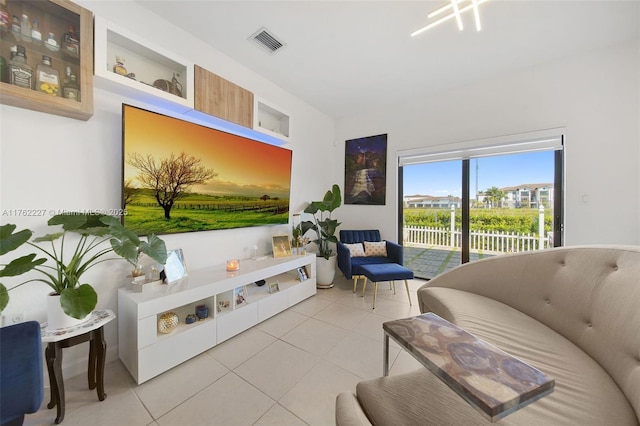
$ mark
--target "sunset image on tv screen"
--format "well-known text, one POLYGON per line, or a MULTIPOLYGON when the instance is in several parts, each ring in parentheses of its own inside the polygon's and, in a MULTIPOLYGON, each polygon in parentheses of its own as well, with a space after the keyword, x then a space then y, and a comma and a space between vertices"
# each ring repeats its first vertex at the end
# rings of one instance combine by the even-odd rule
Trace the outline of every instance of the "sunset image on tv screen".
POLYGON ((222 229, 288 223, 292 154, 290 150, 123 104, 123 204, 126 211, 124 224, 139 235, 222 229))

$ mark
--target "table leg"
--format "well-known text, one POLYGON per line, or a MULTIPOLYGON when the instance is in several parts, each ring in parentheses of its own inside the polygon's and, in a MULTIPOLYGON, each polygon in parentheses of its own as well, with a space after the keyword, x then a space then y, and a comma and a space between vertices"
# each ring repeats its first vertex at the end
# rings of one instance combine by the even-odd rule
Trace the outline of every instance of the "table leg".
POLYGON ((87 371, 88 377, 88 385, 90 390, 96 389, 96 350, 93 338, 91 338, 89 342, 89 348, 88 367, 87 371))
POLYGON ((57 413, 55 423, 58 424, 63 421, 65 413, 65 398, 64 385, 61 368, 62 360, 62 348, 58 342, 52 342, 54 343, 49 343, 45 351, 46 360, 50 383, 51 400, 47 406, 50 409, 57 405, 57 413))
POLYGON ((95 369, 94 372, 95 381, 97 386, 97 394, 100 401, 103 401, 107 396, 104 390, 104 371, 106 356, 106 343, 104 339, 103 327, 101 327, 95 331, 91 342, 95 349, 95 361, 94 365, 95 369))
POLYGON ((383 376, 388 376, 389 370, 389 336, 385 331, 384 334, 383 355, 383 376))

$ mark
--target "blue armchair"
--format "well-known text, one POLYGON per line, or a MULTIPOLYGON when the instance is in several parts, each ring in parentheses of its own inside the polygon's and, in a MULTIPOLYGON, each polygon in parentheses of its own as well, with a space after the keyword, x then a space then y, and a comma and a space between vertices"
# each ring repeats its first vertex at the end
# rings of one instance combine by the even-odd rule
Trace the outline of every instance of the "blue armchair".
POLYGON ((354 279, 354 289, 359 278, 361 278, 362 274, 360 267, 367 264, 395 263, 401 265, 403 264, 403 248, 401 245, 385 240, 387 255, 386 257, 378 256, 352 257, 350 251, 344 244, 364 243, 365 241, 376 242, 382 241, 379 230, 340 230, 340 240, 337 244, 338 267, 347 279, 354 279))
POLYGON ((0 425, 6 426, 22 425, 25 413, 34 413, 39 410, 43 400, 43 360, 40 328, 40 324, 34 320, 0 328, 0 425))

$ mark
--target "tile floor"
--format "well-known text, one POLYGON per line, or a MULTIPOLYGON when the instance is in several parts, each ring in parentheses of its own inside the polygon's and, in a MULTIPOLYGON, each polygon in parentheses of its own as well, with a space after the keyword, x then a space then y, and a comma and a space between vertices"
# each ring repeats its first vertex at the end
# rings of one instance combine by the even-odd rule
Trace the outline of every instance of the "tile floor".
MULTIPOLYGON (((425 281, 409 281, 413 306, 409 305, 403 282, 397 282, 397 295, 384 282, 379 285, 376 309, 372 311, 373 285, 368 285, 365 297, 361 297, 361 283, 356 294, 352 294, 352 282, 337 275, 334 288, 319 291, 316 295, 159 376, 138 386, 119 360, 107 364, 105 371, 105 390, 108 396, 103 402, 98 402, 95 391, 88 391, 85 374, 65 380, 66 402, 66 415, 62 425, 153 426, 223 425, 335 425, 335 397, 342 391, 353 392, 357 383, 364 379, 378 377, 382 375, 382 323, 391 319, 403 318, 419 314, 415 292, 425 281)), ((390 352, 391 374, 398 374, 421 367, 412 357, 392 343, 390 352)), ((56 409, 48 410, 49 393, 47 388, 42 410, 25 418, 25 425, 53 425, 56 409)))

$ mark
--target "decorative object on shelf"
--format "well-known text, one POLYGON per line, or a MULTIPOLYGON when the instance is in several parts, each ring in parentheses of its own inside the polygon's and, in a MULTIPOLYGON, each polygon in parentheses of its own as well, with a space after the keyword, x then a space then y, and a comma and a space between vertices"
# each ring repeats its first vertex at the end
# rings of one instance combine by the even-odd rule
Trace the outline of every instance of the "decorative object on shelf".
POLYGON ((235 307, 241 306, 242 305, 246 303, 248 303, 247 291, 245 286, 241 286, 234 289, 234 303, 235 307))
POLYGON ((259 280, 255 282, 256 285, 260 287, 261 286, 265 285, 266 281, 263 279, 261 280, 259 280))
POLYGON ((313 201, 303 212, 313 215, 313 221, 303 221, 301 224, 304 236, 310 230, 314 231, 317 238, 313 241, 318 247, 316 279, 318 288, 332 288, 335 275, 335 270, 337 257, 332 248, 330 243, 336 244, 338 240, 335 235, 337 228, 340 224, 337 220, 332 219, 332 212, 340 206, 342 201, 340 187, 335 183, 331 190, 327 191, 322 201, 313 201))
POLYGON ((154 87, 177 96, 182 97, 182 92, 183 88, 181 84, 176 77, 176 73, 174 73, 171 81, 163 79, 159 79, 154 81, 153 86, 154 87))
POLYGON ((298 267, 300 268, 297 268, 298 277, 301 282, 307 280, 308 278, 306 271, 302 267, 298 267))
POLYGON ((167 312, 159 315, 157 327, 159 333, 166 334, 173 332, 179 323, 179 318, 177 314, 173 312, 167 312))
POLYGON ((310 244, 310 240, 308 237, 304 237, 300 219, 301 215, 300 213, 295 213, 293 216, 292 239, 291 242, 293 254, 300 255, 306 254, 306 245, 310 244))
POLYGON ((240 268, 240 263, 238 259, 231 259, 226 261, 226 270, 229 271, 238 271, 240 268))
POLYGON ((209 315, 209 310, 207 306, 205 305, 198 305, 197 307, 196 305, 195 313, 198 319, 201 320, 206 319, 209 315))
POLYGON ((285 257, 292 255, 291 250, 291 246, 288 235, 273 235, 272 238, 272 242, 273 254, 274 258, 285 257))
POLYGON ((276 281, 272 283, 269 283, 269 293, 275 293, 280 291, 279 287, 279 283, 280 282, 276 281))
POLYGON ((121 57, 117 56, 116 57, 116 63, 113 67, 113 72, 118 75, 127 76, 127 70, 124 65, 125 59, 121 57))
POLYGON ((185 321, 186 324, 191 324, 195 323, 197 319, 196 315, 192 314, 190 314, 186 316, 185 321))
POLYGON ((344 204, 373 205, 386 205, 386 169, 387 147, 387 134, 380 135, 372 136, 349 140, 345 141, 345 163, 344 204))
MULTIPOLYGON (((26 244, 38 250, 44 257, 36 259, 35 253, 12 260, 2 272, 3 276, 14 276, 32 270, 39 272, 43 277, 25 281, 14 286, 15 288, 33 281, 38 281, 48 285, 55 293, 60 295, 60 303, 65 313, 76 319, 83 319, 94 310, 97 303, 97 294, 90 284, 80 284, 84 273, 97 264, 112 259, 103 257, 108 254, 115 253, 134 265, 140 253, 144 253, 159 263, 165 263, 167 254, 164 242, 155 235, 149 235, 148 242, 142 241, 133 233, 122 225, 119 219, 113 216, 98 214, 65 213, 54 216, 46 223, 50 226, 63 229, 36 239, 29 243, 33 231, 24 230, 14 234, 15 225, 9 224, 0 227, 0 255, 21 245, 26 244), (78 240, 74 250, 66 244, 69 233, 78 240), (50 243, 51 249, 43 248, 38 243, 50 243), (46 265, 46 261, 51 261, 54 265, 46 265), (104 247, 108 241, 110 246, 104 247)), ((8 293, 4 285, 0 283, 0 312, 8 302, 8 293)))
POLYGON ((217 312, 219 313, 223 310, 225 310, 229 308, 230 304, 229 300, 220 300, 218 301, 218 305, 217 312))
POLYGON ((60 91, 60 81, 59 72, 52 67, 52 62, 51 57, 44 55, 42 57, 42 63, 37 65, 36 72, 36 85, 35 87, 37 91, 45 93, 52 96, 58 96, 60 91))
POLYGON ((58 43, 55 38, 55 34, 49 31, 47 39, 44 42, 45 47, 49 50, 55 52, 57 52, 60 48, 59 44, 58 43))
POLYGON ((76 33, 74 24, 68 23, 68 31, 63 35, 62 44, 62 50, 65 55, 75 58, 78 58, 80 55, 80 36, 76 33))
POLYGON ((63 82, 63 86, 62 93, 63 97, 67 99, 72 99, 79 102, 80 100, 80 89, 78 84, 76 75, 72 71, 71 67, 67 66, 65 69, 65 78, 63 82))
POLYGON ((9 83, 23 88, 32 89, 34 84, 34 75, 33 70, 27 63, 26 49, 21 45, 18 45, 11 47, 11 55, 9 63, 9 83))
POLYGON ((164 268, 165 281, 168 285, 176 282, 186 277, 187 275, 187 269, 183 254, 182 249, 176 249, 170 251, 167 255, 167 259, 164 268))

